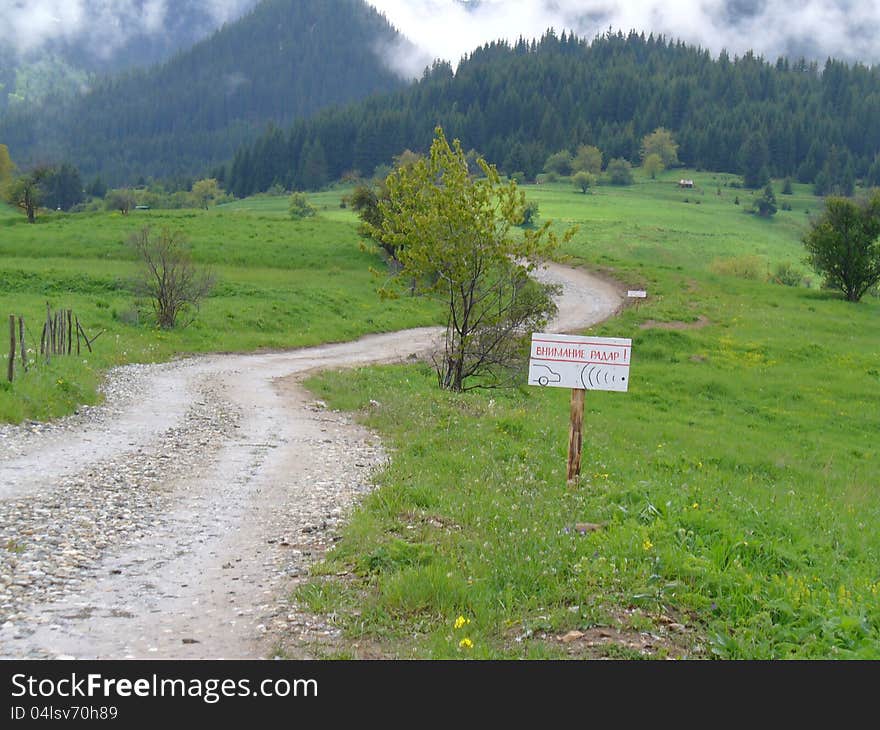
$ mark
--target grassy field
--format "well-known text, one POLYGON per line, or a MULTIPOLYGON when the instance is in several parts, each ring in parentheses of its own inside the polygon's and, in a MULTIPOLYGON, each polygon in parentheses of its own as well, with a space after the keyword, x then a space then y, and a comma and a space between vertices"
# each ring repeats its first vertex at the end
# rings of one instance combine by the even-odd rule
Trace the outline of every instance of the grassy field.
POLYGON ((561 657, 880 658, 880 494, 880 301, 872 296, 855 306, 818 287, 802 262, 801 232, 821 204, 802 187, 778 200, 792 205, 769 221, 743 214, 751 194, 725 185, 725 177, 696 173, 697 190, 678 190, 678 173, 627 188, 601 188, 586 197, 564 183, 527 187, 543 218, 581 226, 566 254, 650 295, 592 333, 634 339, 630 393, 587 393, 583 476, 575 487, 565 484, 568 391, 532 388, 460 395, 437 392, 432 371, 423 366, 381 367, 315 377, 309 386, 334 407, 355 410, 393 446, 393 461, 311 582, 299 589, 297 599, 312 610, 331 614, 348 637, 335 656, 470 657, 561 657), (784 286, 765 280, 782 263, 813 280, 812 286, 784 286))
POLYGON ((375 294, 377 283, 368 267, 382 265, 378 257, 360 251, 352 214, 339 208, 339 193, 333 195, 333 206, 316 196, 321 216, 296 223, 287 217, 287 197, 256 199, 205 211, 132 211, 127 217, 115 212, 42 215, 35 226, 26 224, 24 217, 8 208, 0 208, 0 313, 5 324, 10 313, 26 318, 28 347, 38 345, 48 301, 52 309, 72 308, 91 337, 106 329, 95 343, 95 353, 78 358, 56 358, 49 367, 36 368, 9 384, 4 376, 0 384, 0 421, 47 418, 69 412, 79 403, 94 401, 101 374, 107 367, 132 361, 147 362, 200 351, 231 351, 289 347, 356 338, 364 333, 419 326, 440 320, 429 302, 405 298, 394 302, 381 301, 375 294), (143 226, 181 231, 189 239, 195 261, 217 273, 218 285, 191 326, 169 332, 156 330, 147 307, 136 303, 129 284, 139 269, 126 239, 143 226))
MULTIPOLYGON (((530 388, 460 395, 439 392, 428 366, 404 365, 322 374, 308 384, 333 407, 352 410, 384 436, 394 458, 334 549, 295 598, 343 628, 344 640, 327 655, 443 658, 560 657, 880 658, 880 495, 880 300, 872 296, 855 306, 818 287, 815 275, 804 266, 800 235, 822 203, 801 186, 778 200, 791 206, 768 221, 744 214, 753 193, 733 187, 734 176, 677 171, 625 188, 600 187, 585 196, 564 182, 526 187, 543 219, 580 226, 565 255, 649 295, 591 333, 634 339, 630 393, 587 393, 583 478, 577 486, 565 484, 568 391, 530 388), (768 282, 781 266, 797 287, 768 282), (694 177, 696 189, 678 189, 678 176, 694 177)), ((50 417, 92 400, 103 369, 116 363, 162 359, 186 352, 286 347, 439 321, 437 310, 418 300, 380 301, 367 268, 379 261, 358 249, 354 217, 334 190, 311 197, 321 217, 296 224, 287 218, 287 198, 257 197, 205 211, 159 211, 45 216, 35 227, 0 207, 0 312, 26 315, 32 343, 46 305, 74 308, 90 334, 105 329, 93 357, 60 358, 0 389, 0 421, 50 417), (137 310, 126 284, 136 267, 124 240, 142 225, 180 229, 191 239, 196 259, 218 271, 221 283, 191 328, 159 332, 137 310)))

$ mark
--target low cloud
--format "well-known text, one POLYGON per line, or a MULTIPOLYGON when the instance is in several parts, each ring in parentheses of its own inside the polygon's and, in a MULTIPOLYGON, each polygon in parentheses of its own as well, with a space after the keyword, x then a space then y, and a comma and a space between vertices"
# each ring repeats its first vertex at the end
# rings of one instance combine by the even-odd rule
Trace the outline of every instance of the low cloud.
MULTIPOLYGON (((160 36, 184 4, 178 0, 0 0, 0 26, 3 30, 3 42, 19 55, 27 55, 41 50, 49 44, 77 44, 88 50, 94 57, 106 59, 134 38, 160 36)), ((255 4, 257 0, 201 0, 188 3, 190 14, 198 24, 195 34, 205 34, 236 17, 255 4)))
POLYGON ((520 36, 529 39, 539 37, 549 28, 574 32, 588 40, 609 29, 659 34, 707 49, 715 56, 724 48, 732 56, 752 51, 772 62, 779 56, 825 60, 826 56, 873 65, 880 61, 880 2, 852 0, 601 0, 367 0, 422 51, 422 56, 413 53, 389 55, 389 64, 412 77, 420 75, 425 66, 424 59, 442 58, 456 64, 462 57, 484 43, 502 39, 513 42, 520 36))

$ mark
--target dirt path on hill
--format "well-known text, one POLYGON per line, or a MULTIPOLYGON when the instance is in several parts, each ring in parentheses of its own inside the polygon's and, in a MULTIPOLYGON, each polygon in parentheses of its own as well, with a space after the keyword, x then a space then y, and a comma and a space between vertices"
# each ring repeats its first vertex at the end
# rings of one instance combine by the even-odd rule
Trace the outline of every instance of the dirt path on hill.
MULTIPOLYGON (((334 541, 336 529, 359 498, 370 490, 371 473, 387 459, 378 438, 342 413, 331 411, 301 388, 300 381, 308 371, 404 360, 423 355, 439 343, 440 328, 422 328, 287 352, 200 356, 157 365, 131 365, 110 372, 105 389, 106 403, 53 423, 0 427, 0 658, 261 658, 271 656, 280 636, 293 634, 318 641, 333 630, 296 611, 289 600, 291 590, 334 541)), ((557 320, 547 329, 569 333, 607 318, 624 303, 620 289, 584 271, 553 264, 538 277, 563 284, 557 320)))

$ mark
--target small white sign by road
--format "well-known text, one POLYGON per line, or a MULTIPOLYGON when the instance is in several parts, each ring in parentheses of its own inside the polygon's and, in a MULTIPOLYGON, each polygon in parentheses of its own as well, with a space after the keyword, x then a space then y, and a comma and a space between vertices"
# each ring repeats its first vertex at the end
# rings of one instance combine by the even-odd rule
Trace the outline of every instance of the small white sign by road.
POLYGON ((598 390, 626 392, 628 387, 632 345, 631 339, 565 335, 541 333, 532 333, 528 383, 532 385, 587 390, 598 390))
POLYGON ((644 290, 629 290, 627 294, 628 298, 646 298, 648 293, 644 290))

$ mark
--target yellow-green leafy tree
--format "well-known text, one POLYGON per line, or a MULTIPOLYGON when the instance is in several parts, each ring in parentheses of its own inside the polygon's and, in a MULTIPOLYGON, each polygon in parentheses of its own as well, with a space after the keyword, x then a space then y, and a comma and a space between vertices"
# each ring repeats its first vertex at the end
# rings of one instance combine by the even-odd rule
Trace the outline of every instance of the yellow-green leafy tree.
POLYGON ((208 178, 194 182, 192 186, 191 193, 194 201, 197 206, 206 210, 219 199, 223 197, 223 192, 217 180, 213 178, 208 178))
POLYGON ((599 148, 591 145, 580 145, 577 150, 571 166, 573 172, 578 172, 582 171, 595 175, 599 175, 603 167, 603 153, 599 148))
POLYGON ((643 163, 643 170, 651 179, 655 179, 658 174, 664 170, 665 166, 661 157, 658 153, 651 153, 644 158, 643 163))
POLYGON ((583 194, 587 194, 590 190, 596 186, 596 176, 589 172, 583 170, 578 172, 571 178, 576 188, 580 189, 583 194))
MULTIPOLYGON (((532 331, 543 326, 555 311, 553 296, 557 288, 537 283, 529 274, 549 258, 559 245, 548 221, 539 227, 520 229, 526 205, 525 196, 513 181, 502 182, 496 168, 480 158, 478 162, 484 176, 477 179, 469 173, 467 157, 456 139, 451 146, 438 126, 429 155, 393 172, 386 178, 387 198, 380 199, 377 223, 363 222, 372 239, 385 241, 394 247, 400 266, 382 292, 393 296, 397 290, 392 281, 406 282, 418 293, 434 296, 445 304, 447 322, 444 348, 434 358, 440 388, 458 391, 512 383, 528 349, 523 346, 532 331)), ((566 241, 574 232, 573 228, 565 233, 566 241)))
POLYGON ((641 158, 644 162, 650 155, 655 154, 659 155, 664 168, 670 168, 679 164, 677 153, 679 145, 675 141, 671 131, 663 127, 659 127, 643 138, 641 148, 641 158))

